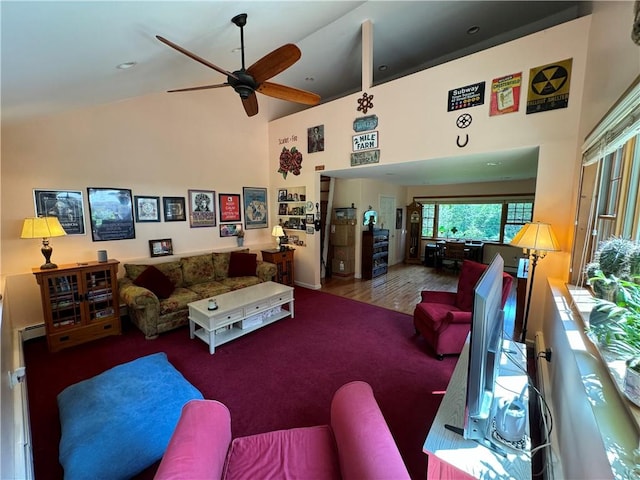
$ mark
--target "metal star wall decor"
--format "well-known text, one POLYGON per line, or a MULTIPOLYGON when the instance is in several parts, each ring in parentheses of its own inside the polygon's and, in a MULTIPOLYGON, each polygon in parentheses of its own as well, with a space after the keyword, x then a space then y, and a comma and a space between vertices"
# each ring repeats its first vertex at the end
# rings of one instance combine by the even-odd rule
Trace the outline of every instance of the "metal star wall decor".
POLYGON ((375 95, 368 95, 367 93, 363 93, 363 96, 357 100, 358 104, 357 111, 361 111, 366 114, 369 109, 373 108, 374 104, 373 106, 372 100, 374 96, 375 95))

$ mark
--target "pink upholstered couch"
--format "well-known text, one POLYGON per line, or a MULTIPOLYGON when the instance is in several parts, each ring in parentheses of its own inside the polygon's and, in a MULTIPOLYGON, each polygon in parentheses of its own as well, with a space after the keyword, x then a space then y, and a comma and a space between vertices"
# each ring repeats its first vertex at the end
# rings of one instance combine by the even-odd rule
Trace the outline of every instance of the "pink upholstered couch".
POLYGON ((308 480, 331 479, 364 479, 397 480, 410 478, 393 438, 375 400, 371 387, 366 382, 354 381, 343 386, 335 393, 331 405, 331 424, 275 431, 231 439, 230 411, 222 403, 211 400, 192 400, 186 404, 155 477, 160 480, 195 479, 272 479, 283 478, 308 480))

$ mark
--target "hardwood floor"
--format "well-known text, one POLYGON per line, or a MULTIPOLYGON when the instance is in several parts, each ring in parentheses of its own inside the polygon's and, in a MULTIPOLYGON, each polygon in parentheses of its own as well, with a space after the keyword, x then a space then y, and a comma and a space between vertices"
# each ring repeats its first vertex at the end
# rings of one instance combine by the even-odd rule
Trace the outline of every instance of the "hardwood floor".
MULTIPOLYGON (((438 272, 433 268, 426 267, 422 265, 412 265, 398 264, 389 268, 388 274, 370 280, 352 279, 346 279, 335 277, 323 280, 321 291, 356 300, 412 315, 416 304, 420 301, 420 291, 425 290, 457 291, 458 274, 446 271, 438 272)), ((515 310, 516 305, 515 278, 513 287, 505 306, 505 332, 507 336, 512 337, 514 328, 515 310)))

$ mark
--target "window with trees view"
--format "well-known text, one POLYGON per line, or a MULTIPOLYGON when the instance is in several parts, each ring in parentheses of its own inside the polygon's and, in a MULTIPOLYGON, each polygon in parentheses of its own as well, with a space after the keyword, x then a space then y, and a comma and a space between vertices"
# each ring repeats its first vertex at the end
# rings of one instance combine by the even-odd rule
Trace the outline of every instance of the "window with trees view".
POLYGON ((616 237, 640 241, 640 77, 638 77, 589 135, 583 145, 583 158, 574 235, 572 259, 571 282, 577 285, 584 285, 586 281, 585 266, 594 259, 600 244, 604 241, 616 237))
POLYGON ((417 199, 423 206, 422 212, 423 224, 422 236, 430 238, 450 238, 469 239, 509 243, 524 224, 532 221, 533 207, 533 198, 520 200, 514 200, 458 201, 454 202, 450 200, 438 201, 423 199, 417 199))

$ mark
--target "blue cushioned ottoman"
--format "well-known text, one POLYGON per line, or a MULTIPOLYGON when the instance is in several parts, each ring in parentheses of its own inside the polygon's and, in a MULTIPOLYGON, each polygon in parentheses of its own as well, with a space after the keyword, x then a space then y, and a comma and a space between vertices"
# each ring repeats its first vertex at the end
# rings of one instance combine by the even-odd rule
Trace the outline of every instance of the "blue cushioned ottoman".
POLYGON ((66 480, 81 479, 127 479, 139 473, 162 457, 180 416, 183 405, 191 399, 203 399, 202 394, 181 375, 169 362, 165 353, 155 353, 112 368, 94 377, 68 387, 57 396, 62 431, 59 453, 59 460, 64 469, 66 480))

